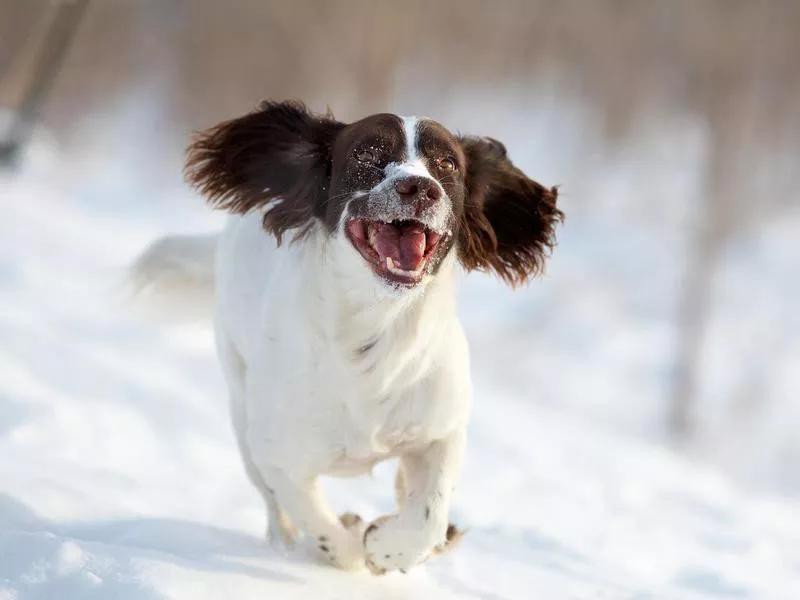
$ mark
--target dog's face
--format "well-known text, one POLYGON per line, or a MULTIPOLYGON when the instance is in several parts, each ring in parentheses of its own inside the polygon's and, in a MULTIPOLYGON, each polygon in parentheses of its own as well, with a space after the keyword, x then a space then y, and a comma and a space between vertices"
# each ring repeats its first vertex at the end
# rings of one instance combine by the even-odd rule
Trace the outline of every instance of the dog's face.
POLYGON ((436 272, 443 259, 453 246, 457 220, 463 213, 464 196, 463 153, 458 139, 434 121, 384 114, 369 117, 344 128, 334 142, 330 190, 324 220, 332 234, 344 236, 375 275, 382 281, 396 288, 415 287, 436 272))
POLYGON ((280 240, 291 229, 295 240, 302 240, 317 222, 345 254, 348 268, 369 272, 377 282, 396 290, 418 288, 436 274, 445 257, 453 251, 466 269, 491 269, 511 284, 520 283, 541 269, 547 252, 554 244, 554 227, 563 215, 556 207, 556 193, 531 180, 511 163, 502 144, 489 138, 455 136, 436 121, 385 114, 374 115, 346 126, 329 115, 315 116, 299 103, 265 103, 254 113, 221 124, 198 137, 189 149, 186 178, 206 194, 211 204, 240 214, 266 205, 264 227, 280 240))

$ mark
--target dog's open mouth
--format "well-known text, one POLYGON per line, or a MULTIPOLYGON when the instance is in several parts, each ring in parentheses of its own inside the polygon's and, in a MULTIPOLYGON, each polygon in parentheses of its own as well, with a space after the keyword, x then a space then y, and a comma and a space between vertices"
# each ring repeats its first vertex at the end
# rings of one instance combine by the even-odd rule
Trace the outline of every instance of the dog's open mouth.
POLYGON ((395 283, 406 285, 415 285, 421 281, 425 273, 427 265, 437 248, 442 238, 442 234, 435 232, 420 222, 412 220, 396 220, 389 223, 357 218, 349 221, 346 228, 349 237, 353 245, 370 265, 376 274, 395 283))

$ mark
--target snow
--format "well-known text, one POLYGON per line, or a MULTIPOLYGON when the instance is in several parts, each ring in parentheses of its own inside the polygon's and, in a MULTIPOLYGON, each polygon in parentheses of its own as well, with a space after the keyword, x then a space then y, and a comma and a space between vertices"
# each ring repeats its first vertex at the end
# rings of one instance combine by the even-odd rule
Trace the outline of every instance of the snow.
MULTIPOLYGON (((588 298, 574 242, 603 238, 602 225, 591 227, 577 217, 548 278, 517 295, 478 275, 463 283, 463 316, 473 346, 476 399, 463 478, 455 500, 453 520, 470 531, 458 550, 403 575, 345 574, 313 562, 300 550, 284 555, 271 551, 263 541, 264 513, 256 492, 248 485, 236 453, 210 331, 202 326, 170 328, 142 320, 124 307, 117 289, 119 270, 152 237, 166 231, 214 230, 220 220, 164 173, 177 165, 148 165, 164 194, 154 198, 119 165, 125 160, 97 152, 70 158, 71 169, 63 169, 64 151, 40 142, 22 173, 0 177, 0 567, 0 600, 109 598, 122 599, 334 599, 473 598, 483 600, 548 599, 795 599, 800 591, 800 507, 796 501, 766 492, 746 491, 716 471, 649 442, 624 436, 601 419, 579 418, 557 401, 597 391, 598 404, 584 407, 588 415, 602 415, 616 392, 608 369, 635 356, 639 377, 624 394, 648 397, 670 334, 659 320, 640 312, 626 322, 612 288, 588 298), (616 323, 616 334, 599 349, 583 343, 608 333, 616 323), (560 320, 558 306, 578 307, 572 321, 560 320), (540 305, 520 320, 520 306, 540 305)), ((371 479, 325 482, 335 506, 371 518, 392 510, 392 465, 381 465, 371 479)), ((634 237, 605 250, 614 257, 635 248, 652 253, 630 267, 633 278, 660 254, 634 237)), ((657 412, 645 401, 619 417, 640 424, 657 412)), ((725 285, 741 286, 736 271, 725 285)))

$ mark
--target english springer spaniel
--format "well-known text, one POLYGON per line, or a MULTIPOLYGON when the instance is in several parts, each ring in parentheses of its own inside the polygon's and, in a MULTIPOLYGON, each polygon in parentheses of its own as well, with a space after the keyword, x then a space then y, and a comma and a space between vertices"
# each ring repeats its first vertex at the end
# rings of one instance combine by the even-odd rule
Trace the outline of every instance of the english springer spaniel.
POLYGON ((539 185, 511 163, 503 144, 491 138, 455 135, 431 119, 379 114, 345 125, 330 114, 314 115, 302 103, 269 101, 250 114, 220 124, 197 137, 188 150, 186 177, 214 206, 233 214, 222 234, 210 236, 168 236, 150 246, 133 268, 138 284, 171 295, 190 291, 195 299, 213 301, 218 352, 229 391, 232 418, 246 472, 266 503, 269 541, 291 545, 300 531, 324 560, 347 571, 367 567, 375 574, 407 569, 451 548, 463 534, 447 520, 465 443, 471 396, 467 343, 456 312, 455 269, 491 271, 513 286, 540 272, 554 241, 554 228, 563 216, 556 206, 556 191, 539 185), (354 514, 336 515, 325 501, 318 476, 355 476, 369 472, 376 463, 395 457, 399 464, 396 480, 397 512, 366 523, 354 514))

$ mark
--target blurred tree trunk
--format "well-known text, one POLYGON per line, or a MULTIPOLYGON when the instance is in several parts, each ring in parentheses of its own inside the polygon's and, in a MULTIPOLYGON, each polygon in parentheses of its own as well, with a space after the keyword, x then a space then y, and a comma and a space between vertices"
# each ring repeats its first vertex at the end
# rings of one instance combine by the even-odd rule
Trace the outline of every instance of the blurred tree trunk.
MULTIPOLYGON (((13 162, 29 136, 33 124, 50 91, 86 8, 89 0, 59 0, 40 11, 38 28, 35 24, 33 29, 39 29, 41 35, 30 37, 27 44, 23 44, 22 50, 17 57, 20 67, 19 75, 22 80, 22 92, 18 104, 12 107, 13 119, 7 131, 3 132, 0 141, 0 164, 13 162)), ((13 69, 14 55, 9 58, 9 69, 13 69)))
POLYGON ((738 177, 737 137, 734 122, 719 116, 709 118, 711 140, 703 190, 703 203, 699 210, 686 258, 684 277, 680 293, 677 320, 678 340, 669 423, 672 434, 679 440, 689 440, 697 428, 697 407, 700 393, 704 340, 712 307, 715 273, 726 243, 732 231, 738 197, 741 193, 738 177))
POLYGON ((12 66, 19 54, 30 38, 31 34, 47 8, 47 0, 0 0, 0 84, 3 84, 0 94, 0 105, 7 102, 4 92, 6 83, 11 73, 12 66))

